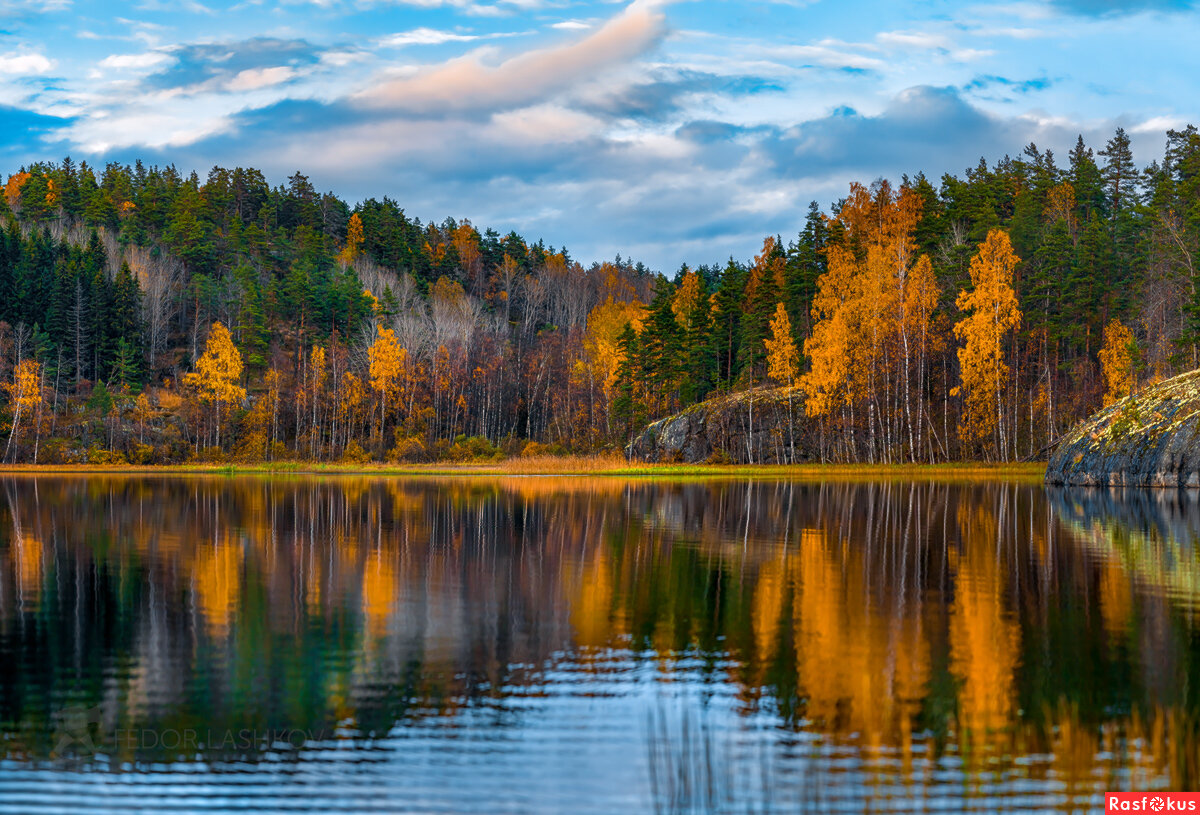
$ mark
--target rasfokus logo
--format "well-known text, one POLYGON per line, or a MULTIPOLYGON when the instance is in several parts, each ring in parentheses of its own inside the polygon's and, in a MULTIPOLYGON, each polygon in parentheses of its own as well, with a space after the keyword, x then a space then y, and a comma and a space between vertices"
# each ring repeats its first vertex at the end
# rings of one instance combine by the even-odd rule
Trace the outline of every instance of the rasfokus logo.
POLYGON ((1130 792, 1105 792, 1105 813, 1135 812, 1161 813, 1159 812, 1200 812, 1200 793, 1188 792, 1160 792, 1152 793, 1130 792))

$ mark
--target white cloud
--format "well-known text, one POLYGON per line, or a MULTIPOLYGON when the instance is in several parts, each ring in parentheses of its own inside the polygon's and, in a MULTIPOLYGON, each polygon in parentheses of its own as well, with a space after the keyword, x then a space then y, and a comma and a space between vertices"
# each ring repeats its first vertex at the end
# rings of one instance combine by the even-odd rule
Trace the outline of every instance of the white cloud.
POLYGON ((1179 129, 1183 127, 1187 124, 1187 120, 1174 116, 1163 116, 1159 115, 1151 118, 1128 129, 1133 133, 1141 133, 1159 135, 1163 135, 1167 129, 1179 129))
POLYGON ((566 20, 551 24, 551 28, 562 30, 588 30, 593 27, 590 23, 578 20, 566 20))
POLYGON ((763 53, 779 58, 827 68, 839 69, 844 68, 863 70, 874 70, 883 68, 885 64, 883 60, 849 52, 835 48, 821 45, 790 45, 763 48, 763 53))
POLYGON ((380 39, 379 44, 384 47, 402 47, 410 45, 436 45, 451 42, 468 42, 480 39, 479 35, 463 34, 423 27, 393 34, 380 39))
POLYGON ((11 53, 0 55, 0 74, 15 75, 34 75, 46 73, 53 69, 56 63, 40 54, 34 53, 11 53))
POLYGON ((273 86, 289 81, 297 76, 297 72, 292 68, 285 66, 272 67, 256 69, 249 69, 241 71, 226 83, 225 88, 232 92, 243 92, 256 90, 273 86))
POLYGON ((953 45, 949 38, 941 34, 919 31, 890 31, 877 34, 875 39, 883 45, 910 49, 938 49, 949 50, 953 45))
POLYGON ((987 36, 1004 37, 1022 40, 1032 39, 1051 36, 1054 32, 1047 30, 1028 27, 1010 27, 1006 26, 990 27, 986 26, 974 29, 970 33, 979 36, 987 36))
POLYGON ((121 70, 134 69, 146 69, 156 67, 175 60, 174 58, 163 52, 150 51, 138 54, 111 55, 98 62, 101 68, 121 70))

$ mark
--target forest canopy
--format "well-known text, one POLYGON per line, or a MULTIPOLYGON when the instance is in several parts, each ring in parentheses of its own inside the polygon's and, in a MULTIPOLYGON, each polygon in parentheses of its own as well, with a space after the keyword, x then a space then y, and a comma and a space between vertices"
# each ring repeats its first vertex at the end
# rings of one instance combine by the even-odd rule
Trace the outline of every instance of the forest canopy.
POLYGON ((1200 135, 1193 126, 1167 132, 1165 154, 1139 167, 1122 129, 1096 151, 1079 139, 1064 161, 1036 146, 934 181, 923 174, 851 185, 844 199, 797 214, 795 236, 766 236, 757 256, 682 267, 668 277, 621 258, 584 265, 563 249, 456 220, 422 224, 389 198, 350 205, 298 173, 275 187, 258 170, 213 168, 205 179, 168 167, 42 163, 8 175, 0 205, 0 425, 4 430, 4 461, 99 462, 476 459, 528 452, 621 450, 648 423, 720 394, 782 389, 823 460, 921 461, 1035 458, 1081 417, 1149 382, 1196 367, 1200 330, 1196 261, 1200 246, 1200 135))

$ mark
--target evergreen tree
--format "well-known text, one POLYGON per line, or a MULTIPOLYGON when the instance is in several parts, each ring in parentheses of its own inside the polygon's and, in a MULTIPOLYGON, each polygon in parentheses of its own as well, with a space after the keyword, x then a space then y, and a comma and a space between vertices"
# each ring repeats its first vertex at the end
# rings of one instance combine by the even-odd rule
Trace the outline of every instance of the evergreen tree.
POLYGON ((649 402, 654 415, 662 415, 670 412, 678 406, 682 353, 682 335, 673 310, 674 289, 665 278, 660 278, 656 287, 649 314, 640 338, 645 383, 649 402))
POLYGON ((127 262, 122 264, 113 282, 109 330, 110 342, 114 359, 114 372, 120 367, 119 381, 129 385, 140 384, 143 380, 145 369, 144 333, 141 315, 142 291, 127 262))
POLYGON ((712 340, 716 361, 717 388, 730 391, 739 372, 737 357, 741 334, 741 319, 743 311, 742 295, 745 287, 746 269, 731 258, 722 273, 714 296, 712 340))

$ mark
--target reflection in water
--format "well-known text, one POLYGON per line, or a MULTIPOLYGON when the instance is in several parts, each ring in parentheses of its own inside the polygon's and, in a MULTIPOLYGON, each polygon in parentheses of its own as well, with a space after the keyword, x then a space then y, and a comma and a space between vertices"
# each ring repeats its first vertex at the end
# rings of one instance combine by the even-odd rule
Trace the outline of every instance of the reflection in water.
POLYGON ((1195 621, 1200 507, 1159 498, 990 484, 733 482, 667 483, 611 479, 97 478, 7 478, 0 501, 0 813, 91 807, 127 812, 183 799, 193 810, 502 811, 728 811, 906 809, 1074 809, 1096 804, 1105 788, 1193 788, 1200 780, 1195 621))

